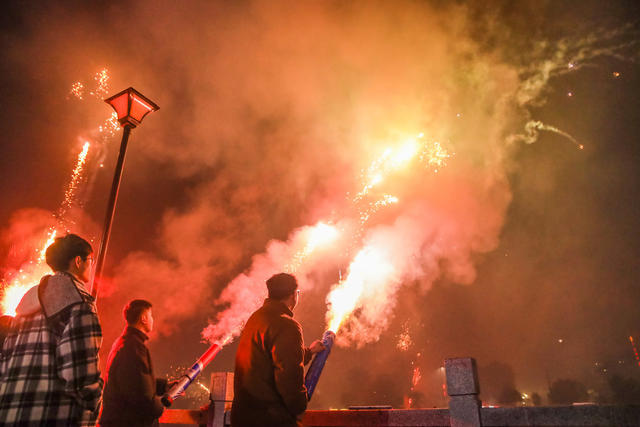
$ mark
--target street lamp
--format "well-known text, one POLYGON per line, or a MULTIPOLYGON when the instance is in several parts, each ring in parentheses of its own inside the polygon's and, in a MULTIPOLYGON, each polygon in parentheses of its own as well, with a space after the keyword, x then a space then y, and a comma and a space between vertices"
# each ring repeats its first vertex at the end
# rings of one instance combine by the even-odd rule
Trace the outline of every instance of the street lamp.
POLYGON ((109 199, 106 211, 101 244, 97 260, 92 286, 92 296, 96 299, 101 278, 114 215, 124 162, 127 145, 130 133, 132 129, 141 124, 142 120, 150 113, 160 109, 157 105, 132 87, 130 87, 109 98, 105 99, 105 102, 112 106, 117 114, 117 118, 121 125, 124 129, 109 199))

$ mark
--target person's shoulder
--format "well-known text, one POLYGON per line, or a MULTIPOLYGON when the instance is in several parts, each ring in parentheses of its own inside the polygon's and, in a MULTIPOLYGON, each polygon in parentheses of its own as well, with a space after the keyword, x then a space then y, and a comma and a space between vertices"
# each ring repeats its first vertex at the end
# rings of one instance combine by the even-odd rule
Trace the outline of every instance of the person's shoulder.
POLYGON ((294 329, 300 331, 302 330, 300 323, 298 322, 292 317, 285 313, 281 313, 275 320, 276 323, 280 328, 294 330, 294 329))

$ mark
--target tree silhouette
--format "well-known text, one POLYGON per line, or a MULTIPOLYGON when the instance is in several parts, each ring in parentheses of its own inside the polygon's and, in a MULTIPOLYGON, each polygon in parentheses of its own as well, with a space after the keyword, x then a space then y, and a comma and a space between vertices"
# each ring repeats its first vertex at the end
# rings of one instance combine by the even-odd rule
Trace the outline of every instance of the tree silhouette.
POLYGON ((542 399, 540 395, 536 392, 535 392, 531 395, 531 399, 534 406, 541 406, 542 402, 542 399))
POLYGON ((609 381, 609 385, 611 389, 612 393, 613 402, 617 404, 640 404, 640 382, 631 378, 623 378, 615 374, 609 381))
POLYGON ((585 385, 577 381, 570 379, 560 379, 552 382, 548 395, 549 401, 553 404, 570 404, 574 402, 581 402, 588 399, 588 393, 585 385))

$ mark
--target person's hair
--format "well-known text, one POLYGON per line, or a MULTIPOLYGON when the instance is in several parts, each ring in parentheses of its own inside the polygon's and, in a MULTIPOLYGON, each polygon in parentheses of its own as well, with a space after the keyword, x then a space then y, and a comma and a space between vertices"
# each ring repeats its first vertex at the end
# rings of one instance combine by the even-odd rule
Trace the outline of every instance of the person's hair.
POLYGON ((88 241, 74 234, 67 234, 66 236, 56 238, 52 244, 46 249, 45 255, 46 263, 55 271, 66 271, 69 267, 70 263, 76 256, 80 256, 84 261, 93 251, 91 245, 88 241))
POLYGON ((136 299, 129 302, 124 308, 123 313, 125 319, 128 325, 134 325, 140 320, 142 315, 145 310, 152 308, 152 304, 148 301, 140 299, 136 299))
POLYGON ((298 287, 297 279, 293 275, 285 273, 280 273, 275 275, 274 275, 265 282, 267 286, 269 299, 270 298, 281 300, 286 299, 295 292, 298 287))

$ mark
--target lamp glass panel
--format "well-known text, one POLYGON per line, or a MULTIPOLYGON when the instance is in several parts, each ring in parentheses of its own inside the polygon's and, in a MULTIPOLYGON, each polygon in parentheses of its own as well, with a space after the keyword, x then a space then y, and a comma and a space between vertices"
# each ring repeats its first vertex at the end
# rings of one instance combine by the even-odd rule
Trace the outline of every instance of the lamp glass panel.
POLYGON ((132 94, 131 112, 130 113, 131 117, 139 122, 141 122, 145 115, 154 110, 154 108, 142 99, 137 96, 136 94, 132 94))
POLYGON ((128 115, 128 101, 129 93, 123 93, 123 94, 114 99, 109 102, 115 110, 117 114, 118 120, 128 115))

